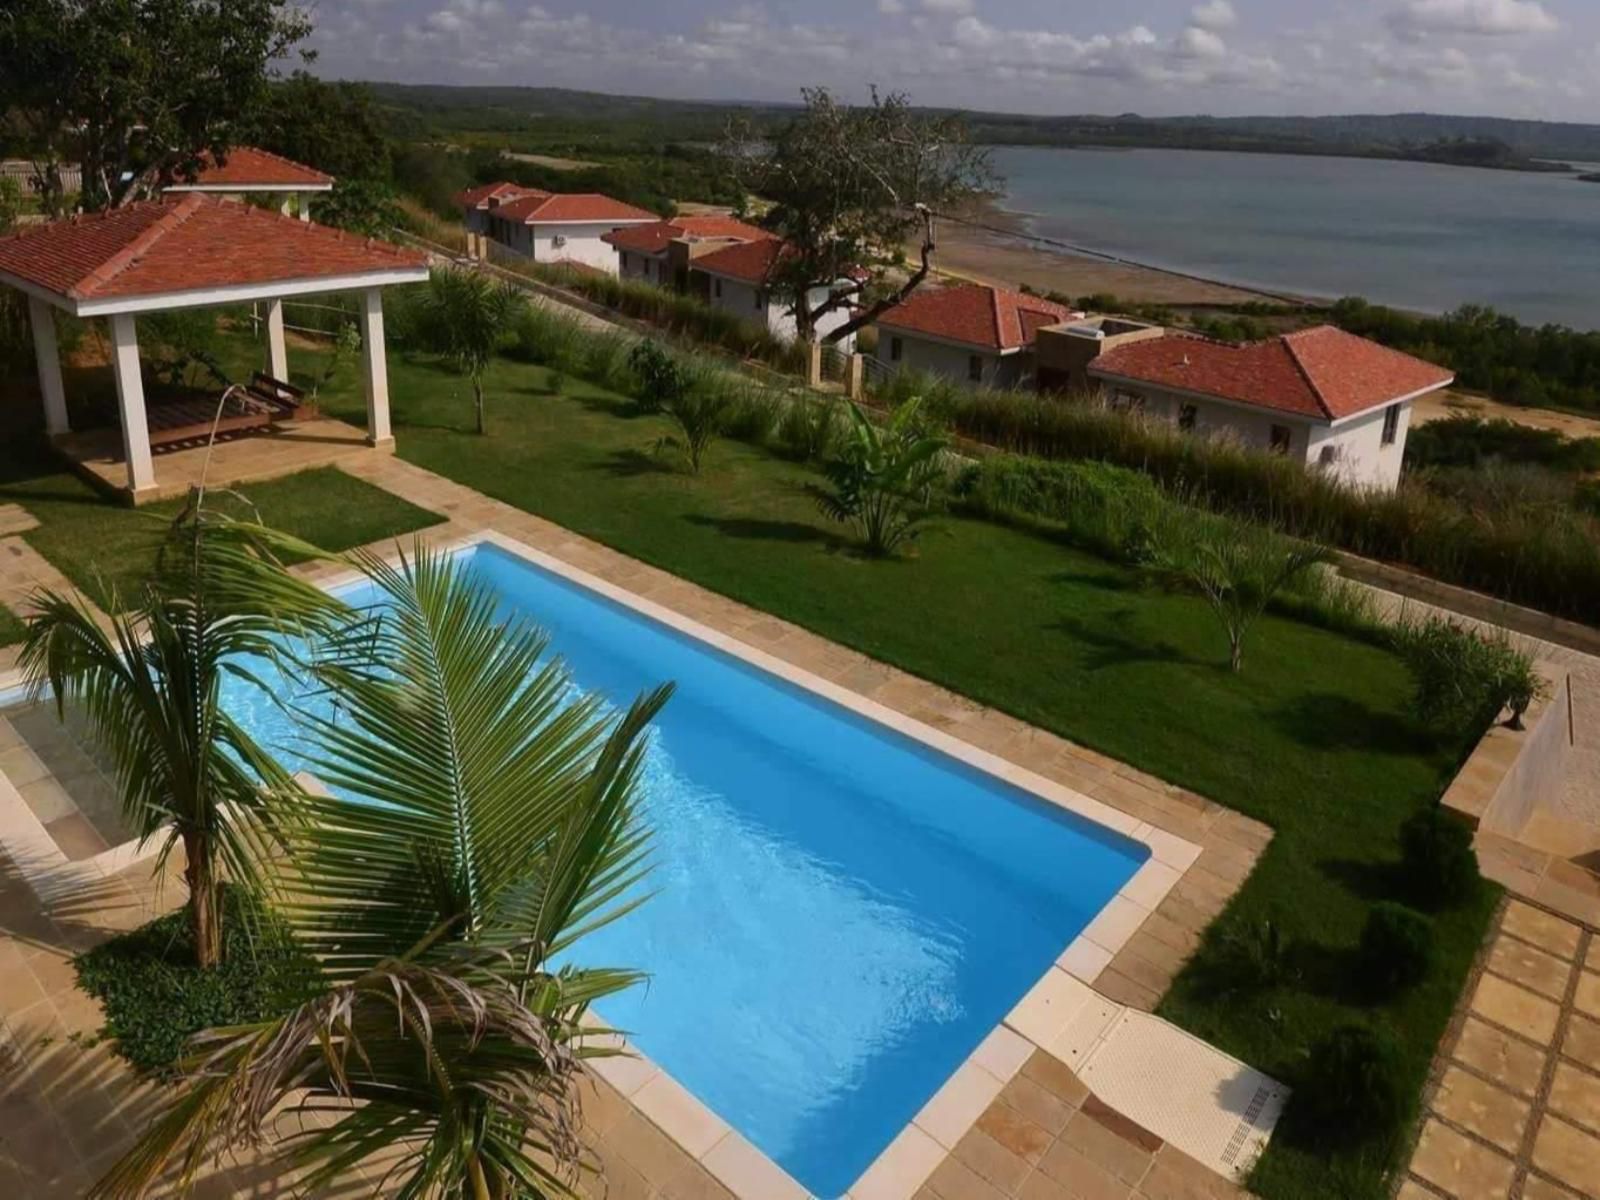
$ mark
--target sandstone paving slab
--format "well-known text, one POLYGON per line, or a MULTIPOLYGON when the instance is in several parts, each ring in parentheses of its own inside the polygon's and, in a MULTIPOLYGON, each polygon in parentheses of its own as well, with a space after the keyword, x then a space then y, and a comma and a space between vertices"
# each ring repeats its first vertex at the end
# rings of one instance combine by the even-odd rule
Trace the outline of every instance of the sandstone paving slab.
POLYGON ((1515 1173, 1515 1166, 1511 1159, 1452 1129, 1436 1119, 1430 1119, 1425 1126, 1411 1165, 1413 1173, 1458 1200, 1505 1200, 1515 1173))
POLYGON ((1578 925, 1517 900, 1512 900, 1507 907, 1502 924, 1502 930, 1531 943, 1547 952, 1570 961, 1576 956, 1580 942, 1581 929, 1578 925))
POLYGON ((1541 1123, 1533 1149, 1533 1165, 1558 1180, 1583 1192, 1587 1192, 1595 1186, 1600 1160, 1600 1139, 1553 1115, 1547 1114, 1541 1123))
POLYGON ((1471 1012, 1521 1035, 1540 1045, 1549 1045, 1556 1032, 1560 1011, 1555 1003, 1528 990, 1486 972, 1480 979, 1471 1004, 1471 1012))
POLYGON ((1524 1040, 1470 1016, 1465 1022, 1453 1053, 1455 1059, 1512 1091, 1531 1097, 1538 1089, 1545 1065, 1545 1055, 1539 1048, 1524 1040))
POLYGON ((1442 1117, 1490 1142, 1509 1154, 1515 1154, 1520 1146, 1531 1109, 1530 1103, 1456 1066, 1447 1069, 1434 1100, 1433 1110, 1442 1117))

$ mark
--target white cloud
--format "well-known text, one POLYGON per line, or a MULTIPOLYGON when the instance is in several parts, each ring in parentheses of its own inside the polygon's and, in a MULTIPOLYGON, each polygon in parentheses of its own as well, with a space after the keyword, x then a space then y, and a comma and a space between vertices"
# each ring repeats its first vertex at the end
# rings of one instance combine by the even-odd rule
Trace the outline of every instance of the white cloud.
POLYGON ((1185 57, 1207 59, 1220 59, 1226 56, 1228 52, 1226 44, 1218 34, 1207 29, 1196 26, 1188 26, 1178 37, 1175 44, 1176 52, 1185 57))
POLYGON ((905 7, 903 0, 878 0, 877 6, 880 13, 887 15, 898 15, 904 13, 905 7))
POLYGON ((974 7, 974 0, 921 0, 921 8, 927 12, 939 15, 959 15, 971 13, 974 7))
POLYGON ((1549 32, 1559 28, 1559 21, 1537 0, 1408 0, 1390 16, 1391 26, 1406 34, 1443 33, 1447 34, 1512 35, 1549 32))
POLYGON ((1206 0, 1206 2, 1196 5, 1191 12, 1192 25, 1205 30, 1216 31, 1233 27, 1238 22, 1237 14, 1230 0, 1206 0))

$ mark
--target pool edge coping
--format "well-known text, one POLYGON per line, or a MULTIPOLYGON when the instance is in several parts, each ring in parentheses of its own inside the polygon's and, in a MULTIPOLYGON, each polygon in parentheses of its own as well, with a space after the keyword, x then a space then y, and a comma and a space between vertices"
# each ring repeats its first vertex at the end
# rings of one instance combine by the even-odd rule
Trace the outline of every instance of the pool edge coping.
MULTIPOLYGON (((1065 811, 1146 847, 1150 855, 851 1185, 838 1200, 909 1200, 1037 1049, 1060 1059, 1050 1047, 1017 1027, 1037 1027, 1068 980, 1090 987, 1202 854, 1202 847, 950 734, 499 531, 486 528, 434 544, 434 551, 448 555, 486 543, 756 668, 1065 811)), ((593 1016, 595 1036, 610 1039, 609 1054, 584 1059, 587 1067, 740 1200, 806 1200, 814 1195, 623 1036, 593 1016)), ((157 853, 156 839, 132 840, 77 862, 70 861, 6 777, 0 774, 0 839, 37 895, 46 902, 86 882, 102 881, 157 853)), ((355 566, 312 564, 302 577, 329 591, 364 579, 355 566)), ((21 671, 0 674, 0 705, 23 698, 21 671)), ((402 557, 398 549, 381 557, 392 564, 402 557)))

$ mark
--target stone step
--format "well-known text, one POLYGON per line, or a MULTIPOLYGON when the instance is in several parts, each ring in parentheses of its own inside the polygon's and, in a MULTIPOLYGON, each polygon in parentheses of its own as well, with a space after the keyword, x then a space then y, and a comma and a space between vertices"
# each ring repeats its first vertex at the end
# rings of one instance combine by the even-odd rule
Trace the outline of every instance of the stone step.
POLYGON ((8 536, 22 533, 38 527, 39 522, 25 508, 15 503, 0 504, 0 536, 8 536))

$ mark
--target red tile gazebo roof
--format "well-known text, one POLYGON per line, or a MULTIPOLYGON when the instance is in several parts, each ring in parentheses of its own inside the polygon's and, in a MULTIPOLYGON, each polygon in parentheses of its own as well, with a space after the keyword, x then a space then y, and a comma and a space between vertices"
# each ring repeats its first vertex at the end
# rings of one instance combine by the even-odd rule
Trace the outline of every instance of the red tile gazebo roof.
POLYGON ((417 281, 427 278, 427 258, 424 253, 197 193, 179 198, 145 202, 32 227, 0 240, 0 284, 13 285, 80 315, 147 310, 417 281))
POLYGON ((233 146, 220 163, 208 153, 195 180, 174 182, 165 191, 211 190, 264 190, 287 191, 306 190, 323 191, 331 189, 335 178, 309 166, 255 147, 233 146))

